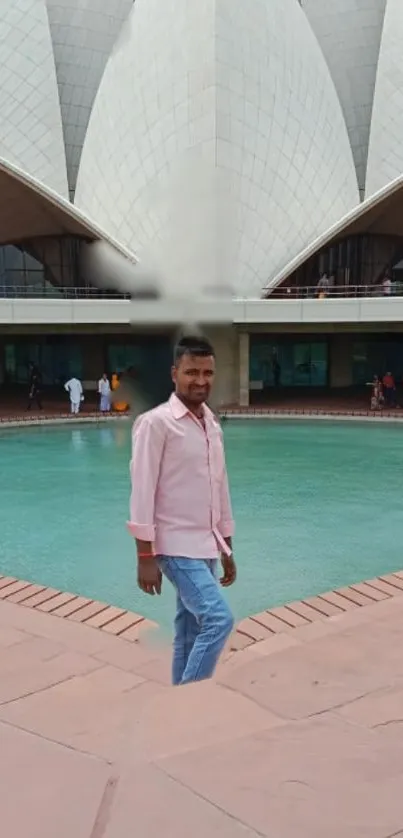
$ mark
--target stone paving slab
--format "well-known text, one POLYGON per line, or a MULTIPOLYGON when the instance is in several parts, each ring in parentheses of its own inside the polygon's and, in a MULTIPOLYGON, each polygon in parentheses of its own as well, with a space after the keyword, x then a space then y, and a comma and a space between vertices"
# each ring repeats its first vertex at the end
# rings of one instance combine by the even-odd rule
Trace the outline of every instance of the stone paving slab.
POLYGON ((0 813, 1 835, 5 838, 72 838, 89 838, 103 797, 105 786, 111 773, 110 766, 105 762, 63 747, 0 722, 0 813))
POLYGON ((154 765, 148 764, 134 771, 124 771, 120 777, 107 825, 101 838, 157 838, 161 836, 165 838, 258 838, 258 833, 193 791, 184 784, 178 782, 154 765))
POLYGON ((205 748, 193 753, 169 758, 157 763, 162 770, 256 831, 258 835, 289 838, 359 838, 385 838, 395 833, 403 825, 403 799, 401 794, 403 771, 403 746, 386 743, 374 733, 334 718, 330 714, 222 744, 205 748))
MULTIPOLYGON (((368 606, 352 600, 352 607, 327 616, 316 609, 323 605, 312 599, 306 607, 312 609, 292 622, 287 605, 268 619, 268 632, 254 643, 251 637, 241 651, 233 653, 233 642, 213 681, 182 688, 168 687, 169 651, 152 641, 152 634, 140 634, 131 641, 81 622, 0 599, 0 834, 12 838, 113 838, 179 838, 217 836, 229 838, 389 838, 403 832, 403 590, 392 581, 384 579, 397 593, 379 587, 382 600, 370 599, 368 606), (305 615, 312 612, 319 617, 308 621, 305 615)), ((85 617, 95 611, 85 603, 85 617)))

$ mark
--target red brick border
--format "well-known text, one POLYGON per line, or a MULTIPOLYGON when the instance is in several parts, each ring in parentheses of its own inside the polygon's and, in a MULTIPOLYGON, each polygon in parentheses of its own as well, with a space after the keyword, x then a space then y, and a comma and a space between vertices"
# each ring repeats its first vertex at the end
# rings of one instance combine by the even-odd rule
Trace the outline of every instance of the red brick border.
MULTIPOLYGON (((288 409, 265 407, 230 407, 219 409, 222 418, 241 417, 266 417, 293 418, 304 417, 338 418, 388 419, 392 419, 397 422, 403 422, 403 415, 398 411, 374 411, 362 409, 341 409, 337 410, 330 408, 296 408, 288 409)), ((6 427, 48 425, 61 423, 80 422, 80 423, 107 422, 118 418, 130 417, 130 412, 120 413, 111 413, 105 416, 97 411, 92 411, 73 416, 68 412, 34 415, 26 414, 4 415, 0 416, 0 426, 6 427)))
MULTIPOLYGON (((229 644, 230 651, 235 652, 280 633, 287 632, 320 621, 397 596, 403 596, 403 570, 359 583, 264 611, 242 620, 237 626, 229 644)), ((130 642, 137 642, 142 632, 155 627, 155 623, 139 614, 74 594, 61 592, 56 589, 0 575, 0 599, 89 626, 130 642)))
POLYGON ((13 577, 0 576, 0 600, 7 601, 27 607, 99 629, 129 642, 134 642, 138 641, 142 632, 156 626, 153 622, 140 615, 121 608, 111 606, 85 597, 59 591, 53 588, 18 580, 13 577))
POLYGON ((237 417, 252 417, 278 416, 279 418, 286 417, 297 417, 301 416, 310 417, 350 418, 393 419, 402 422, 403 418, 400 411, 390 411, 385 410, 377 411, 372 411, 369 409, 342 409, 336 410, 331 407, 315 408, 288 408, 254 407, 231 407, 219 410, 221 416, 226 418, 237 417))
POLYGON ((230 651, 238 651, 282 632, 291 632, 296 628, 339 615, 352 610, 374 604, 382 600, 398 596, 403 596, 403 570, 315 596, 256 614, 241 621, 238 625, 230 643, 230 651))
POLYGON ((0 415, 0 425, 6 427, 10 425, 15 426, 31 426, 57 424, 63 422, 69 423, 100 422, 106 423, 112 420, 130 416, 129 410, 123 413, 111 412, 107 414, 103 414, 95 410, 93 411, 83 412, 76 415, 66 412, 62 412, 34 414, 27 413, 23 414, 0 415))

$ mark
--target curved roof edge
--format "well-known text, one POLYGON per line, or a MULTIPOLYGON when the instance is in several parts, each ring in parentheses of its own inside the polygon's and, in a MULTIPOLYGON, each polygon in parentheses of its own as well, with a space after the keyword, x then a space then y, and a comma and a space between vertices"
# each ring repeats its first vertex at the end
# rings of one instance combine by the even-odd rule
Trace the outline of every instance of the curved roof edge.
POLYGON ((72 235, 95 241, 105 241, 124 256, 134 262, 138 261, 136 254, 124 246, 95 223, 82 211, 49 187, 0 156, 0 245, 14 243, 39 236, 54 235, 72 235))
MULTIPOLYGON (((376 222, 379 222, 383 215, 383 211, 387 209, 389 203, 402 189, 402 200, 403 198, 403 174, 402 174, 365 200, 344 216, 335 224, 330 227, 326 232, 315 239, 308 247, 304 249, 295 257, 274 277, 273 281, 262 289, 262 294, 269 292, 280 284, 307 261, 324 247, 338 241, 345 236, 367 232, 370 225, 375 225, 374 233, 379 232, 385 233, 384 228, 380 231, 376 229, 376 222)), ((403 235, 403 218, 401 224, 401 235, 403 235)), ((390 234, 395 234, 397 230, 390 230, 390 234)))

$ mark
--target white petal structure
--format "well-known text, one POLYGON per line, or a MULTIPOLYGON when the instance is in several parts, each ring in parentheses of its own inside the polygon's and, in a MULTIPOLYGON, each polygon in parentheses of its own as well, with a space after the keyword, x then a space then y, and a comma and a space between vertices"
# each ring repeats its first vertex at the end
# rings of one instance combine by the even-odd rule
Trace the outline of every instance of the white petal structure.
POLYGON ((200 298, 209 290, 254 297, 284 274, 284 270, 346 224, 364 196, 379 198, 403 172, 403 0, 134 0, 0 0, 0 164, 77 204, 105 238, 112 237, 131 257, 143 260, 142 277, 155 276, 174 296, 200 298))
POLYGON ((387 4, 378 67, 373 110, 367 170, 366 194, 367 198, 403 173, 403 4, 397 0, 387 0, 387 4))
MULTIPOLYGON (((53 43, 63 123, 70 194, 73 195, 82 148, 93 103, 107 61, 122 25, 133 5, 133 0, 46 0, 53 43)), ((13 6, 14 0, 2 0, 13 6)))
POLYGON ((0 156, 62 195, 67 197, 67 179, 61 118, 52 47, 49 29, 45 0, 0 0, 0 156))
POLYGON ((140 254, 150 252, 165 237, 172 218, 183 220, 182 232, 176 223, 175 246, 200 239, 183 261, 188 271, 188 284, 191 288, 203 250, 202 231, 217 250, 213 260, 206 260, 206 273, 214 262, 235 270, 231 280, 240 294, 255 294, 275 276, 289 260, 357 204, 359 197, 353 158, 342 110, 325 60, 306 17, 297 0, 175 0, 136 0, 121 41, 108 62, 95 102, 84 145, 76 192, 76 203, 120 241, 140 254), (229 251, 224 263, 218 252, 221 243, 214 235, 212 218, 219 220, 224 205, 230 219, 221 244, 229 251))
POLYGON ((385 10, 386 0, 333 0, 329 3, 324 0, 302 0, 301 4, 316 35, 329 67, 343 110, 353 153, 360 191, 364 195, 370 126, 378 60, 385 10))

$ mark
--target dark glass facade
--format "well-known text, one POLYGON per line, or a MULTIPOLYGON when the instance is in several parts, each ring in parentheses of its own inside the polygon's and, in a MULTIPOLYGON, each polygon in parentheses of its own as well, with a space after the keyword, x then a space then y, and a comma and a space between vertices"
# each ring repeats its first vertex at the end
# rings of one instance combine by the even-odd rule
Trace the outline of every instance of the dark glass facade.
POLYGON ((0 295, 7 296, 18 295, 19 291, 22 297, 28 291, 41 293, 46 292, 52 295, 57 295, 58 288, 78 287, 86 285, 79 272, 79 255, 80 241, 69 237, 63 238, 47 238, 39 239, 21 246, 10 245, 0 246, 0 295))
POLYGON ((45 387, 60 389, 73 374, 84 381, 96 382, 104 371, 121 373, 133 372, 133 380, 152 403, 156 403, 167 398, 172 389, 170 373, 172 350, 170 337, 161 335, 145 336, 132 335, 121 336, 53 334, 41 336, 4 336, 0 341, 0 368, 5 386, 26 385, 29 379, 29 364, 36 364, 40 369, 45 387))
POLYGON ((17 338, 8 340, 4 345, 4 378, 6 384, 26 384, 29 379, 29 367, 31 363, 37 365, 41 371, 44 385, 52 387, 60 386, 73 375, 83 378, 83 353, 80 342, 69 336, 59 336, 53 335, 47 337, 17 338))
POLYGON ((250 392, 252 402, 265 402, 276 390, 319 390, 334 389, 364 391, 375 375, 382 377, 389 371, 393 374, 397 383, 403 386, 403 333, 347 333, 299 335, 250 334, 250 392))
POLYGON ((336 288, 371 286, 374 294, 379 293, 381 283, 386 274, 400 287, 403 277, 403 271, 395 268, 403 258, 403 239, 395 236, 363 235, 357 235, 346 238, 335 244, 325 248, 313 256, 283 282, 281 288, 315 288, 321 275, 325 273, 332 278, 332 285, 336 288))
POLYGON ((319 337, 288 336, 280 337, 272 335, 250 335, 250 374, 251 390, 263 393, 271 388, 278 386, 289 388, 308 387, 319 388, 328 386, 328 342, 326 338, 319 337))
POLYGON ((396 381, 402 382, 403 378, 403 335, 390 336, 384 335, 357 336, 354 340, 351 359, 352 369, 352 383, 356 386, 361 386, 372 380, 373 375, 383 376, 389 370, 395 377, 396 381))

